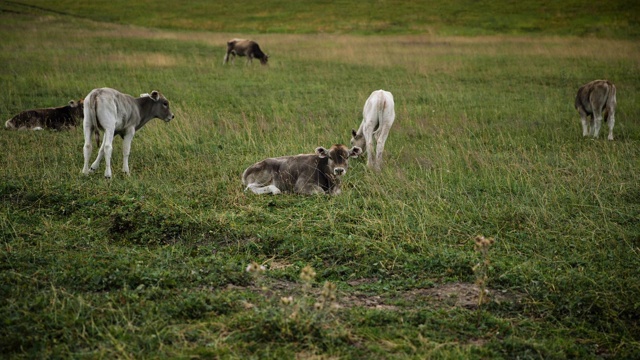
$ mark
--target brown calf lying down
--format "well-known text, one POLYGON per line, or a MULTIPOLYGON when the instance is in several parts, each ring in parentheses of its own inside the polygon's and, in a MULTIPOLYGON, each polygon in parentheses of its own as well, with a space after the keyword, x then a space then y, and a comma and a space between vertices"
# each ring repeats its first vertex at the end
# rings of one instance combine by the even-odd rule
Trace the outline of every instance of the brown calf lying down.
POLYGON ((595 80, 586 84, 579 88, 575 101, 575 107, 580 113, 583 131, 583 136, 590 136, 597 138, 600 130, 603 118, 608 123, 609 131, 608 140, 613 140, 613 130, 615 122, 616 96, 616 86, 607 80, 595 80), (591 117, 590 121, 586 121, 588 116, 591 117))
POLYGON ((359 147, 353 147, 349 150, 345 145, 335 144, 328 150, 323 147, 317 147, 314 154, 304 154, 265 159, 247 168, 242 175, 242 180, 247 189, 257 194, 278 194, 282 192, 291 192, 301 194, 325 194, 336 195, 341 192, 341 178, 347 171, 349 157, 356 157, 363 152, 359 147))
POLYGON ((50 108, 28 110, 21 112, 5 123, 5 128, 9 129, 26 130, 41 130, 45 129, 58 130, 62 130, 74 128, 77 124, 79 119, 83 117, 83 100, 76 101, 72 100, 66 106, 50 108))

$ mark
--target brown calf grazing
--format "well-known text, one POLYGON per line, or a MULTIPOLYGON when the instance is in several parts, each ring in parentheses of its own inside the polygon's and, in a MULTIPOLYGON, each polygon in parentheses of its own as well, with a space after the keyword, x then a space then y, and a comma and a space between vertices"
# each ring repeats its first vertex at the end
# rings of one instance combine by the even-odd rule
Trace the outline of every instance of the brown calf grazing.
POLYGON ((83 116, 83 100, 76 101, 72 100, 65 106, 52 108, 36 109, 23 111, 4 123, 6 129, 27 130, 41 130, 45 129, 58 130, 62 130, 74 128, 77 124, 79 119, 83 116))
POLYGON ((257 194, 278 194, 282 192, 291 192, 299 194, 323 194, 336 195, 341 193, 341 177, 346 174, 348 166, 348 159, 360 155, 363 151, 358 147, 353 147, 349 150, 345 145, 335 144, 328 150, 323 147, 317 147, 314 154, 304 154, 265 159, 247 168, 242 175, 242 181, 246 188, 257 194))
POLYGON ((259 59, 262 65, 266 65, 268 60, 268 55, 262 52, 262 51, 257 43, 251 40, 241 39, 232 39, 227 42, 227 51, 223 61, 223 65, 227 63, 229 59, 229 54, 233 55, 232 62, 235 62, 235 56, 247 56, 247 64, 251 63, 253 58, 259 59))
POLYGON ((613 140, 613 130, 615 122, 616 94, 616 88, 614 84, 607 80, 594 80, 580 87, 577 93, 574 106, 578 111, 581 117, 583 132, 583 136, 590 136, 597 138, 600 130, 603 118, 608 123, 609 131, 608 140, 613 140), (589 116, 591 117, 590 121, 586 121, 589 116))

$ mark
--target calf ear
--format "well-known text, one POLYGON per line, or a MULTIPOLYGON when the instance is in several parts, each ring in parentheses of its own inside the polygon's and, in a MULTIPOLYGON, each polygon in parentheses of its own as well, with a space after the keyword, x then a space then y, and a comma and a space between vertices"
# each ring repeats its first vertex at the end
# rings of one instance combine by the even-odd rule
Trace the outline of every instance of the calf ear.
POLYGON ((362 154, 362 150, 360 147, 354 146, 349 151, 349 157, 357 157, 362 154))
POLYGON ((353 137, 355 138, 357 134, 357 133, 353 128, 351 131, 353 137))
POLYGON ((316 154, 321 158, 324 158, 329 156, 329 152, 326 148, 322 147, 317 147, 315 150, 316 154))
POLYGON ((155 90, 153 90, 150 95, 151 98, 155 101, 157 101, 159 98, 159 92, 155 90))
POLYGON ((77 107, 78 105, 74 100, 70 100, 68 104, 69 104, 70 107, 77 107))

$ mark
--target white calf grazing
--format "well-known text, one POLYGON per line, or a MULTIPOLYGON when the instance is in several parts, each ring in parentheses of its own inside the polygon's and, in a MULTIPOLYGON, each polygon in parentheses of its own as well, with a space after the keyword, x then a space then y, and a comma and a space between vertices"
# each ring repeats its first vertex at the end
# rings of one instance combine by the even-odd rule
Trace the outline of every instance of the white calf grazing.
POLYGON ((108 180, 112 176, 111 167, 112 142, 115 134, 120 135, 123 139, 123 172, 129 175, 128 159, 134 134, 149 121, 154 118, 158 118, 168 122, 175 117, 170 110, 168 101, 162 94, 155 90, 148 94, 143 94, 138 99, 110 88, 99 88, 91 91, 84 100, 84 120, 83 124, 85 141, 84 148, 84 162, 83 173, 87 175, 97 169, 102 158, 104 155, 106 167, 104 175, 108 180), (89 162, 92 150, 91 135, 96 129, 104 129, 104 137, 95 161, 89 169, 89 162))
POLYGON ((328 150, 323 147, 317 147, 314 154, 305 154, 265 159, 247 168, 242 175, 242 180, 247 189, 257 194, 278 194, 282 192, 292 192, 300 194, 325 194, 336 195, 341 192, 341 177, 346 174, 348 166, 348 159, 360 155, 363 151, 358 147, 353 147, 349 150, 345 145, 335 144, 328 150))
POLYGON ((616 96, 616 86, 607 80, 594 80, 580 87, 576 96, 575 103, 575 107, 578 111, 581 117, 583 132, 584 137, 591 135, 594 139, 598 137, 603 118, 608 123, 609 129, 608 140, 613 140, 613 130, 615 122, 616 96), (586 120, 589 115, 591 117, 590 121, 586 120))
POLYGON ((371 93, 365 104, 363 111, 363 119, 358 131, 352 130, 352 134, 351 145, 361 147, 367 154, 367 165, 378 171, 381 169, 384 146, 390 130, 395 118, 394 103, 393 95, 389 92, 382 90, 378 90, 371 93), (374 159, 374 138, 377 142, 375 150, 376 154, 374 159))

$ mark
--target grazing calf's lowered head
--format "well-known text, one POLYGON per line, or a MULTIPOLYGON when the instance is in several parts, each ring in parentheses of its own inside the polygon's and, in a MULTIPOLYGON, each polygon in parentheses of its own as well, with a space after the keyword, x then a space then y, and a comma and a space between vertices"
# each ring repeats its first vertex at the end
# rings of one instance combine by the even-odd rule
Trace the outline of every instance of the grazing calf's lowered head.
POLYGON ((328 149, 321 147, 316 148, 315 154, 304 154, 265 159, 247 168, 242 175, 242 180, 247 189, 257 194, 278 194, 282 192, 291 192, 299 194, 325 194, 336 195, 341 192, 341 177, 346 174, 348 166, 348 159, 359 155, 363 152, 358 146, 350 149, 343 145, 337 144, 328 149))
POLYGON ((108 179, 112 177, 111 167, 112 143, 115 133, 123 138, 123 172, 129 175, 128 159, 130 152, 132 140, 136 131, 143 127, 147 122, 154 118, 158 118, 168 122, 174 118, 174 114, 170 110, 168 101, 162 94, 155 90, 148 94, 142 94, 138 99, 110 88, 99 88, 91 91, 85 98, 84 117, 84 162, 83 173, 87 175, 97 169, 104 155, 106 168, 104 175, 108 179), (95 161, 89 169, 89 162, 92 150, 90 138, 92 133, 98 128, 104 130, 104 137, 95 161))
POLYGON ((74 128, 83 114, 83 100, 74 101, 72 99, 66 106, 50 108, 28 110, 21 112, 5 123, 5 129, 30 130, 41 130, 45 129, 58 130, 62 130, 74 128))
POLYGON ((603 118, 608 123, 609 131, 608 140, 613 140, 613 130, 615 122, 615 111, 617 102, 616 97, 616 88, 614 84, 607 80, 594 80, 580 87, 576 96, 575 103, 575 107, 580 114, 584 137, 589 136, 597 139, 601 127, 603 118), (590 121, 587 120, 590 116, 590 121))
POLYGON ((389 134, 390 129, 395 119, 394 100, 393 96, 390 92, 382 90, 377 90, 372 92, 366 101, 363 110, 363 120, 358 130, 352 130, 351 145, 361 147, 367 154, 367 165, 379 171, 382 165, 382 156, 386 140, 389 134), (376 141, 375 150, 374 149, 374 140, 376 141))
POLYGON ((259 59, 262 65, 266 65, 268 61, 269 56, 262 51, 257 43, 251 40, 241 39, 232 39, 227 42, 227 51, 223 61, 223 65, 227 63, 229 59, 229 55, 233 55, 232 62, 235 62, 235 56, 247 56, 247 64, 251 63, 253 58, 259 59))

